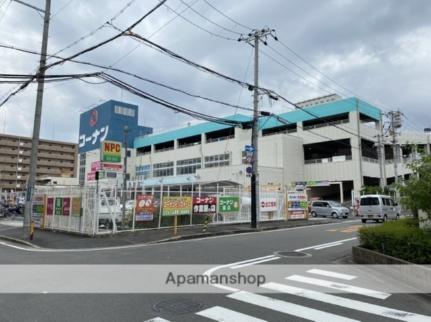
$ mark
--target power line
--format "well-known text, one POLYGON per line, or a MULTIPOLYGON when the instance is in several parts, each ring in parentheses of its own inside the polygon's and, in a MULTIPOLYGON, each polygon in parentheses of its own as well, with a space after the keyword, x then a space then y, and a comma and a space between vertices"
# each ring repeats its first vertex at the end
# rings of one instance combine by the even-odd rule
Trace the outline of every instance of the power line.
POLYGON ((218 9, 209 2, 210 1, 204 0, 205 3, 217 12, 235 24, 244 28, 248 30, 252 30, 253 28, 247 26, 235 20, 218 9))
POLYGON ((51 20, 55 19, 53 18, 55 17, 62 11, 70 5, 74 0, 70 0, 68 1, 54 13, 51 16, 51 20))
POLYGON ((9 0, 9 1, 6 6, 3 12, 0 17, 0 24, 6 14, 7 11, 9 7, 12 2, 12 0, 9 0))
POLYGON ((205 20, 214 25, 226 31, 237 35, 241 35, 241 33, 225 27, 213 21, 205 16, 195 9, 188 5, 185 1, 181 0, 180 1, 180 2, 187 6, 189 9, 205 20))
MULTIPOLYGON (((94 50, 122 36, 129 32, 146 18, 159 8, 167 0, 164 0, 158 4, 132 24, 128 28, 114 36, 107 39, 97 44, 83 50, 71 56, 67 57, 45 66, 44 71, 55 66, 62 64, 83 54, 94 50)), ((22 84, 19 88, 15 90, 11 93, 0 103, 0 107, 4 105, 10 98, 18 93, 27 87, 32 81, 27 81, 26 83, 22 84)))

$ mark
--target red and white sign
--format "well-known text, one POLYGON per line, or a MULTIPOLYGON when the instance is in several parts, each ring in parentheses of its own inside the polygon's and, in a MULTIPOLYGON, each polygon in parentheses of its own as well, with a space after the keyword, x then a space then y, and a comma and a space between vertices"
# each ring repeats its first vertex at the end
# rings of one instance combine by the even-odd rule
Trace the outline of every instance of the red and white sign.
POLYGON ((87 173, 87 181, 94 181, 95 179, 95 174, 96 176, 95 172, 91 172, 87 173))
POLYGON ((277 202, 276 198, 261 198, 260 201, 260 211, 263 212, 270 212, 277 211, 277 202))
POLYGON ((120 171, 122 171, 122 166, 121 164, 109 163, 104 163, 106 162, 102 163, 102 166, 103 170, 120 171))
POLYGON ((91 172, 95 172, 101 170, 101 162, 99 161, 95 161, 91 163, 91 172))

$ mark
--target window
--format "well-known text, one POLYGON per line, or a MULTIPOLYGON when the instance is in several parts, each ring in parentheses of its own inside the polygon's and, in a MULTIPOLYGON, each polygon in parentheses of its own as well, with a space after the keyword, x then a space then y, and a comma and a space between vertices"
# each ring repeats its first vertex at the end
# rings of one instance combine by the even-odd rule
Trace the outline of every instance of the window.
POLYGON ((191 158, 193 159, 178 160, 177 163, 177 175, 187 174, 191 174, 196 173, 196 170, 201 168, 201 158, 191 158))
POLYGON ((169 162, 157 163, 153 165, 153 177, 157 177, 172 176, 174 175, 174 162, 173 161, 169 162))
POLYGON ((135 109, 124 107, 116 105, 115 108, 115 113, 118 114, 130 117, 135 117, 135 109))
POLYGON ((226 166, 230 165, 230 156, 229 152, 224 154, 208 156, 205 157, 205 168, 217 167, 226 166))
POLYGON ((377 197, 364 197, 366 198, 361 198, 360 206, 372 206, 379 205, 379 198, 377 197))
POLYGON ((143 180, 151 177, 152 172, 151 171, 151 165, 138 165, 140 166, 136 166, 136 176, 140 179, 138 180, 143 180))

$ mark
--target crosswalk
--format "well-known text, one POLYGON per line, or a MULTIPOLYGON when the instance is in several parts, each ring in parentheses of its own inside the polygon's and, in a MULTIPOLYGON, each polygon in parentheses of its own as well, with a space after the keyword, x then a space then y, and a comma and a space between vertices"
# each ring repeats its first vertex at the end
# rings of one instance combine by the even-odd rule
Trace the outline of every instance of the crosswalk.
MULTIPOLYGON (((262 310, 267 310, 286 315, 285 321, 289 320, 288 316, 314 321, 331 322, 345 322, 359 321, 348 316, 347 312, 353 311, 373 315, 374 319, 385 318, 410 322, 431 322, 431 316, 423 315, 391 308, 383 304, 392 294, 348 284, 348 281, 356 280, 358 276, 327 270, 314 268, 308 270, 301 275, 296 274, 287 276, 280 282, 268 282, 260 286, 264 290, 273 292, 268 294, 258 294, 242 290, 238 290, 226 295, 227 299, 235 301, 228 308, 216 305, 195 313, 198 317, 203 317, 205 321, 211 320, 216 321, 235 321, 240 322, 244 321, 257 322, 268 321, 272 319, 265 319, 263 312, 259 317, 251 316, 249 312, 242 312, 231 309, 239 302, 254 306, 262 310), (344 297, 340 294, 335 295, 324 292, 328 290, 335 290, 350 294, 357 294, 370 300, 366 301, 355 300, 349 297, 344 297), (307 305, 293 303, 280 298, 280 294, 294 297, 303 301, 306 300, 307 305), (325 311, 331 308, 344 308, 337 314, 325 311), (324 304, 325 310, 314 308, 318 303, 324 304), (272 294, 277 294, 277 298, 271 297, 272 294), (316 287, 322 291, 315 291, 316 287), (308 289, 311 284, 313 289, 308 289), (333 281, 342 280, 343 282, 333 281)), ((148 321, 161 322, 171 322, 160 318, 156 318, 148 321)), ((369 319, 363 319, 363 321, 371 320, 369 319)))

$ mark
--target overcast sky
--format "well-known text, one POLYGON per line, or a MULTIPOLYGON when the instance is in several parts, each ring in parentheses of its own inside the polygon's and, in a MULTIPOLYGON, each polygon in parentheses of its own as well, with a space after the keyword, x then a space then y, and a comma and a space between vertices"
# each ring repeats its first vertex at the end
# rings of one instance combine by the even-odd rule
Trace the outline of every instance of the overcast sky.
MULTIPOLYGON (((272 89, 293 101, 298 101, 334 92, 346 97, 355 95, 385 110, 400 109, 406 116, 405 129, 422 131, 424 127, 431 127, 431 76, 431 0, 251 0, 239 1, 207 0, 212 6, 241 24, 236 24, 209 6, 205 0, 183 0, 203 16, 230 31, 225 30, 199 16, 179 0, 168 0, 164 5, 133 30, 194 61, 241 80, 253 82, 252 48, 245 43, 222 38, 238 39, 238 33, 249 32, 241 25, 257 28, 269 27, 276 30, 279 39, 315 68, 306 65, 279 42, 268 38, 268 47, 262 46, 260 61, 260 85, 272 89), (207 31, 220 36, 210 35, 207 31)), ((155 132, 173 129, 195 121, 107 84, 90 84, 75 80, 70 82, 45 84, 41 137, 50 139, 78 142, 79 114, 93 106, 109 99, 123 100, 140 106, 140 125, 152 126, 155 132)), ((115 67, 197 94, 248 107, 252 106, 251 92, 235 85, 176 61, 130 38, 123 37, 79 58, 81 59, 115 67)), ((157 4, 158 0, 52 0, 52 13, 48 51, 52 54, 92 31, 117 14, 127 3, 132 2, 113 22, 118 27, 125 28, 157 4)), ((0 0, 0 43, 40 51, 43 20, 37 12, 10 0, 0 0)), ((36 86, 32 85, 12 99, 0 109, 0 132, 30 136, 32 132, 36 86)), ((123 75, 111 73, 137 87, 183 106, 217 116, 223 116, 243 112, 176 93, 123 75)), ((0 48, 0 73, 33 73, 38 65, 38 57, 0 48)), ((105 27, 58 55, 68 56, 118 33, 113 28, 105 27)), ((67 63, 52 69, 48 73, 70 73, 93 72, 99 69, 67 63)), ((268 98, 262 96, 261 107, 274 112, 289 111, 291 107, 281 102, 269 102, 268 98)), ((0 98, 16 86, 0 84, 0 98)), ((26 0, 34 5, 43 8, 44 0, 26 0)))

